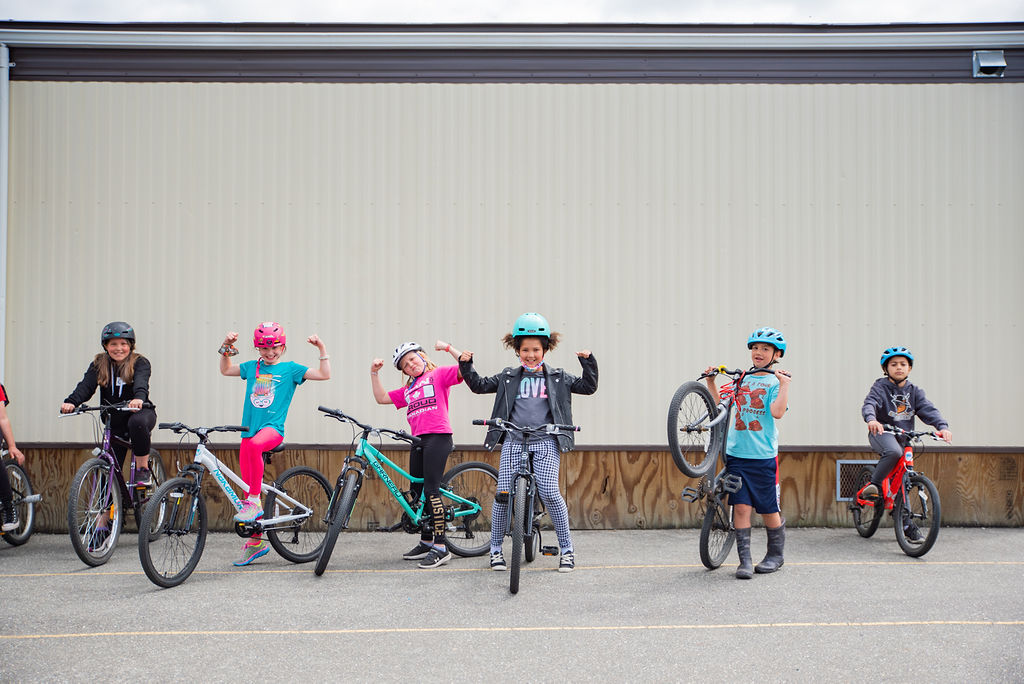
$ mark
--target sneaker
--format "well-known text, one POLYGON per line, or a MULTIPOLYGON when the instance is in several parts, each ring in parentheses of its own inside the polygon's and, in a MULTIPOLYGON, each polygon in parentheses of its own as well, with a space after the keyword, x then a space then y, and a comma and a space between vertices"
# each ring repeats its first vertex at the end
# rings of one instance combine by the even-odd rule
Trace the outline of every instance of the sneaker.
POLYGON ((505 571, 507 568, 506 562, 501 551, 499 551, 490 553, 490 568, 494 571, 505 571))
POLYGON ((924 541, 924 538, 916 524, 911 522, 906 524, 904 527, 904 535, 907 540, 913 542, 920 542, 924 541))
POLYGON ((574 553, 571 551, 561 553, 558 571, 562 573, 566 573, 574 571, 575 566, 574 563, 574 553))
POLYGON ((402 555, 404 560, 420 560, 425 558, 433 547, 427 542, 421 540, 414 548, 402 555))
POLYGON ((110 534, 109 528, 103 527, 96 527, 88 544, 88 550, 91 552, 101 549, 107 540, 110 534))
POLYGON ((879 496, 879 487, 872 483, 868 483, 862 490, 859 497, 863 499, 876 498, 879 496))
POLYGON ((20 524, 16 508, 13 506, 4 506, 2 512, 2 531, 5 532, 11 531, 17 529, 20 524))
POLYGON ((247 499, 243 503, 242 508, 236 514, 233 519, 238 522, 252 522, 263 517, 263 510, 259 502, 247 499))
POLYGON ((452 557, 451 551, 446 548, 443 549, 435 547, 431 547, 425 558, 418 564, 418 568, 426 569, 435 568, 448 563, 452 557))
POLYGON ((136 468, 135 473, 135 485, 139 487, 153 487, 152 471, 148 468, 136 468))
POLYGON ((241 557, 237 560, 233 562, 233 566, 244 566, 248 565, 257 559, 265 555, 269 552, 269 546, 263 539, 254 541, 250 540, 243 544, 241 557))

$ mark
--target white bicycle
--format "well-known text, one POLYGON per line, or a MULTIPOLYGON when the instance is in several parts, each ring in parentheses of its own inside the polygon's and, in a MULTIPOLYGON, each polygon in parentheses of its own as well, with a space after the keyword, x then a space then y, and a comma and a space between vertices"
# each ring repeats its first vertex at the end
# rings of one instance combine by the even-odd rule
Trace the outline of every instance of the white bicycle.
MULTIPOLYGON (((209 471, 213 480, 236 510, 241 510, 243 502, 230 483, 245 491, 248 486, 207 448, 211 432, 245 432, 247 427, 227 426, 193 428, 181 423, 161 423, 159 427, 180 434, 195 434, 198 439, 193 462, 181 469, 178 475, 160 486, 150 499, 140 523, 140 530, 148 530, 149 534, 139 534, 139 554, 144 571, 152 582, 166 588, 177 586, 186 580, 197 566, 204 548, 208 527, 206 503, 201 492, 204 475, 209 471)), ((264 518, 251 522, 235 522, 235 532, 245 539, 264 532, 275 551, 293 563, 309 562, 318 558, 325 539, 326 528, 324 521, 331 493, 328 481, 319 471, 307 466, 296 466, 287 470, 273 483, 262 482, 261 491, 265 498, 264 518)), ((268 464, 273 453, 283 450, 282 445, 262 455, 268 464)))

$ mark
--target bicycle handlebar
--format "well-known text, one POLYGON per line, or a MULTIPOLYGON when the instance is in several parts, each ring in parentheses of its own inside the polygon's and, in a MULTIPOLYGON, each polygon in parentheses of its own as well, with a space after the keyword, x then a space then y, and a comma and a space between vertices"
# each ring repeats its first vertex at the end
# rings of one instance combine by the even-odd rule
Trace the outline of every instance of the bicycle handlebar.
MULTIPOLYGON (((68 417, 94 411, 104 411, 108 410, 131 411, 133 412, 139 410, 134 408, 129 407, 129 401, 124 401, 113 404, 103 404, 92 406, 84 404, 76 406, 74 410, 68 413, 59 413, 58 418, 68 417)), ((147 401, 143 403, 141 408, 152 408, 155 406, 150 402, 147 401)))
MULTIPOLYGON (((744 371, 740 369, 728 369, 725 365, 721 365, 708 372, 703 373, 697 378, 700 380, 722 374, 731 376, 734 380, 746 374, 752 374, 762 372, 774 374, 777 372, 768 367, 758 368, 752 367, 751 369, 744 371)), ((784 371, 777 371, 788 377, 792 377, 791 373, 784 371)))
POLYGON ((919 438, 925 436, 931 437, 933 439, 939 441, 946 441, 935 431, 908 431, 896 426, 888 425, 883 426, 884 431, 892 433, 892 434, 905 436, 911 439, 919 438))
POLYGON ((498 418, 489 420, 477 419, 472 420, 473 425, 481 425, 500 429, 507 433, 513 431, 517 431, 526 435, 547 434, 556 435, 562 432, 576 432, 580 431, 580 427, 575 425, 555 424, 548 424, 532 427, 525 427, 519 426, 507 420, 498 418))
POLYGON ((338 409, 334 409, 320 405, 317 409, 327 415, 324 417, 332 417, 342 422, 349 422, 359 427, 368 433, 383 434, 391 437, 395 439, 407 442, 413 445, 418 445, 422 440, 418 437, 412 435, 404 431, 398 431, 385 428, 379 428, 364 424, 351 416, 338 409))
POLYGON ((204 435, 213 432, 246 432, 250 428, 243 426, 237 426, 231 425, 208 427, 191 427, 179 422, 172 423, 159 423, 157 428, 171 430, 177 434, 181 434, 187 432, 199 435, 204 435))

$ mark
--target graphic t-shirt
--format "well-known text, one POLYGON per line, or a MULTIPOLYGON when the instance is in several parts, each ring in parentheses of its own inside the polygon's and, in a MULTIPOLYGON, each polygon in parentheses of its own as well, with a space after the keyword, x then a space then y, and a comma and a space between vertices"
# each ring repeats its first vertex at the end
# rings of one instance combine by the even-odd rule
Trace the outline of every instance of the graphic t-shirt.
POLYGON ((388 394, 397 410, 408 406, 407 417, 412 434, 416 436, 427 434, 452 434, 448 413, 450 388, 461 382, 458 365, 434 368, 434 370, 422 373, 411 385, 391 391, 388 394))
POLYGON ((253 437, 263 427, 271 427, 283 436, 285 421, 296 387, 304 382, 304 376, 309 367, 290 361, 284 361, 271 365, 260 363, 257 376, 257 361, 248 361, 239 365, 240 377, 246 381, 246 395, 243 407, 242 425, 248 427, 248 431, 242 434, 243 438, 253 437))
POLYGON ((5 389, 1 383, 0 386, 0 399, 4 404, 5 406, 9 404, 9 400, 6 394, 5 389))
MULTIPOLYGON (((535 427, 553 422, 543 365, 535 371, 530 371, 524 367, 522 373, 519 387, 510 417, 511 422, 524 427, 535 427)), ((530 441, 539 441, 547 437, 544 435, 534 435, 530 441)), ((519 441, 523 441, 523 435, 517 432, 512 437, 519 441)))
MULTIPOLYGON (((743 377, 741 390, 735 398, 730 418, 732 422, 728 434, 726 453, 730 456, 754 459, 769 459, 777 457, 778 447, 778 436, 775 420, 770 411, 770 404, 778 397, 779 387, 778 379, 773 375, 748 375, 743 377)), ((723 392, 729 391, 734 383, 729 382, 723 388, 723 392)))

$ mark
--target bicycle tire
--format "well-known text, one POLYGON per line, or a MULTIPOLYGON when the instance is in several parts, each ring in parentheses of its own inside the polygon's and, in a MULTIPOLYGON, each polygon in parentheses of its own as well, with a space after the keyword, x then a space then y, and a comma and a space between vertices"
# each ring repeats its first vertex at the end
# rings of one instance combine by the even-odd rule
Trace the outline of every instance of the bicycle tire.
POLYGON ((69 493, 67 516, 69 535, 76 554, 85 564, 95 567, 107 562, 115 549, 122 529, 124 513, 121 488, 114 480, 109 462, 97 458, 90 458, 82 464, 73 478, 69 493), (96 525, 105 514, 107 518, 107 533, 105 537, 96 525))
POLYGON ((718 459, 725 427, 725 420, 712 427, 705 426, 717 416, 718 410, 709 390, 699 382, 689 381, 679 387, 670 402, 667 425, 669 449, 674 462, 681 472, 692 478, 701 478, 709 472, 718 459))
POLYGON ((319 577, 324 573, 330 560, 339 535, 342 529, 347 526, 357 496, 359 474, 353 471, 348 473, 343 484, 336 485, 335 491, 327 518, 328 526, 326 536, 314 569, 314 574, 319 577))
MULTIPOLYGON (((330 499, 332 489, 324 475, 310 466, 296 466, 284 472, 276 482, 276 486, 310 509, 308 517, 278 526, 263 528, 271 545, 284 559, 294 563, 304 563, 314 561, 320 556, 326 536, 327 529, 324 522, 330 499)), ((293 508, 271 491, 267 496, 264 508, 264 520, 292 514, 293 508)))
POLYGON ((1 533, 4 541, 12 546, 19 546, 25 543, 33 533, 35 507, 35 503, 26 503, 22 500, 32 496, 33 492, 27 473, 14 459, 4 461, 3 465, 6 468, 12 491, 12 501, 18 513, 19 523, 16 529, 1 533))
POLYGON ((705 567, 712 570, 719 568, 728 556, 735 542, 736 533, 731 521, 729 509, 719 496, 713 493, 709 496, 700 535, 699 548, 701 561, 705 567))
POLYGON ((916 473, 906 473, 904 486, 898 496, 894 505, 894 524, 897 542, 905 554, 911 557, 921 557, 931 549, 938 537, 940 524, 941 510, 937 488, 926 476, 916 473), (915 542, 907 539, 904 528, 908 508, 904 504, 904 496, 909 506, 910 522, 914 523, 924 535, 923 540, 915 542))
POLYGON ((139 560, 147 577, 155 584, 166 589, 180 585, 192 574, 198 564, 204 550, 208 527, 206 503, 193 479, 185 477, 177 477, 169 480, 157 489, 144 510, 141 524, 143 529, 158 530, 156 538, 151 540, 150 535, 138 535, 139 560), (158 524, 156 516, 161 516, 162 520, 158 524))
POLYGON ((528 562, 532 562, 537 558, 541 544, 541 533, 539 524, 534 523, 531 534, 525 540, 524 558, 528 562))
POLYGON ((523 478, 516 478, 514 485, 515 492, 510 510, 512 545, 509 568, 510 574, 510 593, 517 594, 519 590, 521 565, 524 546, 524 533, 525 527, 529 522, 526 510, 527 481, 523 478))
POLYGON ((870 479, 873 472, 872 468, 864 467, 858 475, 854 497, 850 505, 851 512, 856 530, 863 538, 869 538, 877 531, 884 509, 883 500, 880 496, 875 503, 866 507, 856 504, 856 492, 860 492, 870 479))
POLYGON ((452 499, 442 491, 441 497, 447 511, 451 512, 451 519, 446 521, 446 542, 449 549, 455 554, 462 557, 477 557, 488 553, 490 549, 492 507, 497 487, 497 470, 490 464, 479 462, 464 462, 454 466, 442 477, 441 488, 479 505, 479 510, 469 515, 461 515, 468 510, 467 505, 452 499))
MULTIPOLYGON (((141 520, 146 507, 154 492, 167 480, 165 470, 159 452, 155 449, 151 449, 151 455, 149 465, 153 483, 151 487, 147 487, 144 492, 132 487, 133 510, 137 531, 142 532, 141 520)), ((159 518, 153 525, 159 527, 159 518)))

